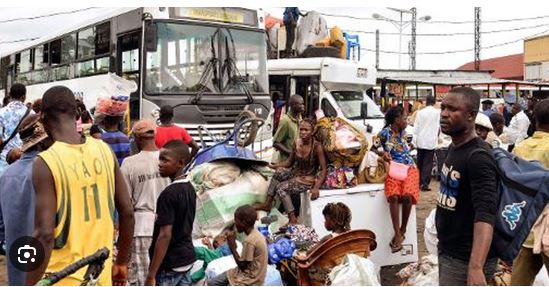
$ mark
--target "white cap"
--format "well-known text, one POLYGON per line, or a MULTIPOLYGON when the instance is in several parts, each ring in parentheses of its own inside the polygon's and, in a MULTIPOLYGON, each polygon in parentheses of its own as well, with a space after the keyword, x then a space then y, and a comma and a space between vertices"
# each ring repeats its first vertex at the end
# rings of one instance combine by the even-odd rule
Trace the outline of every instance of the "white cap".
POLYGON ((493 129, 492 125, 488 116, 480 112, 479 112, 476 117, 475 124, 486 128, 492 131, 493 129))

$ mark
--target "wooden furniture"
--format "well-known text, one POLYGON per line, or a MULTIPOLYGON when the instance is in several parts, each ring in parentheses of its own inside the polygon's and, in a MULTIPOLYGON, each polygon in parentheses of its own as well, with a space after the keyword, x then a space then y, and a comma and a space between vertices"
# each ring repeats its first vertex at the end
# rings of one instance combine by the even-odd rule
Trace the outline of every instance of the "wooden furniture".
POLYGON ((371 251, 375 250, 377 246, 375 234, 369 230, 361 229, 359 230, 352 230, 341 234, 322 243, 318 246, 309 254, 304 258, 296 258, 298 265, 298 285, 303 286, 321 286, 325 285, 329 274, 332 268, 340 264, 346 255, 352 253, 365 257, 369 256, 371 251))

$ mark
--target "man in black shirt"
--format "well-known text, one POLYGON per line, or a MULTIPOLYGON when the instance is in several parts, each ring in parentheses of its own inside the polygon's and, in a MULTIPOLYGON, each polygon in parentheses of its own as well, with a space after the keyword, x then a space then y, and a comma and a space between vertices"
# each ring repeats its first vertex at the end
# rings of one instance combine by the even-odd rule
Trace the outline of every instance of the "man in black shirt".
POLYGON ((172 183, 164 189, 157 200, 156 213, 157 218, 154 225, 153 238, 149 253, 151 257, 151 262, 145 284, 152 286, 157 285, 162 286, 188 286, 192 284, 190 270, 196 259, 191 236, 196 207, 196 195, 193 186, 184 178, 183 169, 190 159, 188 147, 183 142, 175 140, 169 142, 161 149, 159 159, 159 170, 162 177, 170 177, 172 183))
POLYGON ((436 221, 439 242, 438 246, 439 254, 439 285, 487 285, 487 279, 492 279, 496 264, 496 259, 491 250, 491 245, 496 214, 498 197, 497 188, 497 174, 495 162, 489 152, 490 148, 486 143, 475 134, 475 120, 480 102, 480 97, 476 91, 470 88, 461 87, 452 89, 448 95, 443 100, 441 106, 441 131, 452 137, 452 143, 448 150, 448 155, 442 168, 441 183, 437 204, 436 221))

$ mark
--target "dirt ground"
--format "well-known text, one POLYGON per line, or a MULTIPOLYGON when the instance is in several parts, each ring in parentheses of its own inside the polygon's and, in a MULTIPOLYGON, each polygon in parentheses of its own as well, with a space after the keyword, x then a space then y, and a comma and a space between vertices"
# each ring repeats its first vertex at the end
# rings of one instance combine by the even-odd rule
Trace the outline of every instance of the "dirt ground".
MULTIPOLYGON (((436 202, 439 186, 439 182, 433 180, 430 186, 432 190, 427 192, 421 192, 419 201, 416 207, 417 225, 417 234, 419 254, 419 258, 429 254, 426 249, 423 233, 425 226, 425 220, 433 208, 436 208, 436 202)), ((381 278, 381 285, 386 286, 393 286, 401 284, 401 279, 395 274, 398 272, 408 264, 402 264, 400 265, 389 266, 381 268, 380 276, 381 278)))

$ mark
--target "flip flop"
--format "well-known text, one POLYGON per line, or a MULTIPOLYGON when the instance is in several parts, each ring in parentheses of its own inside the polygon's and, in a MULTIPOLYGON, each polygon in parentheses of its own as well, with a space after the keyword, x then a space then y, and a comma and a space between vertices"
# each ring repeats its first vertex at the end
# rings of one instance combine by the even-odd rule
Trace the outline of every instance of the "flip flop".
POLYGON ((402 240, 399 245, 396 245, 392 240, 390 243, 391 251, 392 253, 396 253, 402 250, 403 249, 403 245, 402 244, 405 240, 405 235, 402 235, 402 240))

